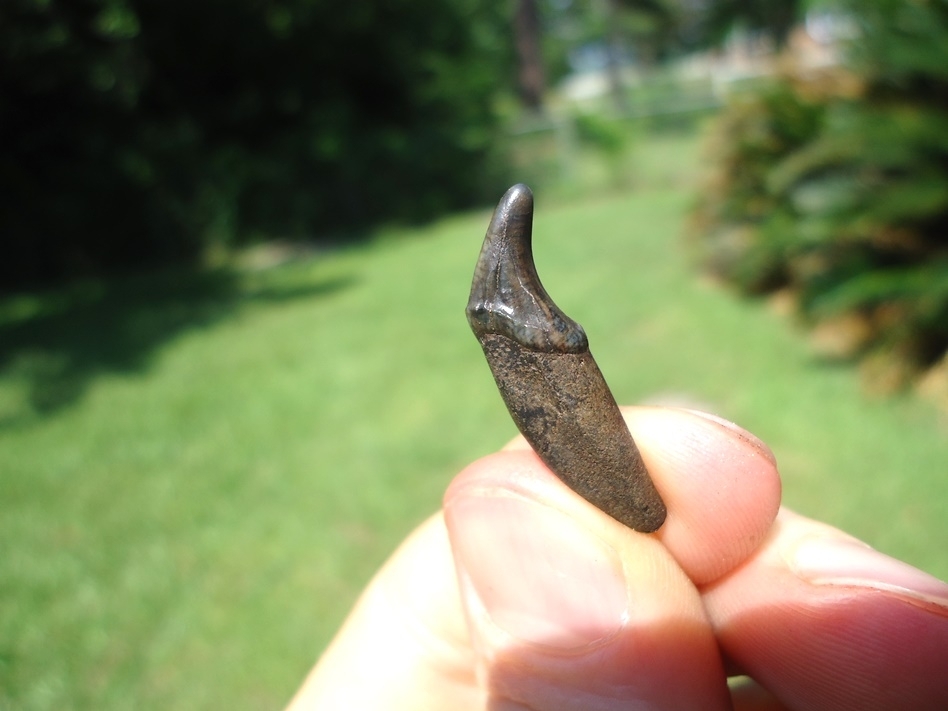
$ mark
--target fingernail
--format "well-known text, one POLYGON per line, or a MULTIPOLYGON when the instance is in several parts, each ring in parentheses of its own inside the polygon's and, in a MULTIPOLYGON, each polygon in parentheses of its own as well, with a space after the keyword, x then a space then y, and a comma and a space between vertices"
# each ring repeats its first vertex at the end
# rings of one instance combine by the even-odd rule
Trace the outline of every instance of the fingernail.
POLYGON ((862 587, 875 589, 892 593, 912 603, 938 608, 943 613, 948 612, 948 584, 908 564, 883 554, 856 540, 810 536, 798 543, 791 553, 790 564, 795 573, 808 582, 819 585, 862 587))
POLYGON ((560 650, 575 650, 599 643, 615 635, 628 619, 628 600, 622 564, 615 550, 599 537, 561 512, 539 503, 511 496, 467 495, 449 503, 445 513, 451 518, 452 543, 462 579, 474 593, 492 624, 518 640, 560 650))
POLYGON ((755 448, 758 452, 776 466, 776 459, 772 451, 764 442, 754 435, 731 421, 710 413, 699 410, 689 409, 688 412, 713 422, 723 427, 736 435, 743 441, 755 448))

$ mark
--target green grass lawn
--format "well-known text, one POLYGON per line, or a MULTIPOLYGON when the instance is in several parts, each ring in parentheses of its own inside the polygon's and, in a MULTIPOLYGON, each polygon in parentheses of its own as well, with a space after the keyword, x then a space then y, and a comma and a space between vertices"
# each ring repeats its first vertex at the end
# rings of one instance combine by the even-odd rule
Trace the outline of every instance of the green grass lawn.
MULTIPOLYGON (((385 232, 365 246, 320 253, 267 269, 167 274, 0 302, 0 709, 276 709, 288 699, 372 573, 406 532, 436 508, 448 480, 466 463, 501 446, 515 432, 463 315, 472 272, 489 215, 483 212, 445 220, 424 229, 385 232)), ((915 398, 866 399, 854 370, 812 357, 799 330, 761 303, 745 302, 695 276, 680 239, 697 159, 694 139, 665 136, 638 143, 631 191, 570 202, 540 191, 534 243, 539 271, 556 302, 585 326, 596 358, 621 403, 672 395, 697 400, 757 433, 773 446, 782 468, 787 504, 838 525, 943 578, 948 577, 948 435, 934 410, 915 398)))

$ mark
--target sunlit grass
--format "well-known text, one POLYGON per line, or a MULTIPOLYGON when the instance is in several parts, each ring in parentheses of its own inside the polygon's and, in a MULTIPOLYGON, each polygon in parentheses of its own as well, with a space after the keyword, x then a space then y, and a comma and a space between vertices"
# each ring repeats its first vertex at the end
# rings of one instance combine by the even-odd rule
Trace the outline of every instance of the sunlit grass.
MULTIPOLYGON (((73 308, 60 296, 0 305, 0 709, 276 708, 285 702, 342 619, 361 587, 402 536, 438 506, 446 482, 466 463, 501 446, 515 432, 463 315, 471 274, 489 214, 481 211, 410 231, 388 231, 367 245, 318 254, 267 270, 185 277, 173 274, 86 292, 73 308)), ((798 330, 760 303, 745 302, 695 276, 680 239, 696 157, 694 138, 668 137, 634 143, 632 191, 570 201, 553 189, 538 194, 535 253, 545 284, 562 309, 585 325, 595 355, 620 402, 662 397, 695 400, 749 428, 771 443, 781 463, 787 504, 850 530, 882 549, 948 578, 945 544, 948 515, 948 437, 933 411, 915 398, 866 399, 853 370, 823 363, 811 356, 798 330)))

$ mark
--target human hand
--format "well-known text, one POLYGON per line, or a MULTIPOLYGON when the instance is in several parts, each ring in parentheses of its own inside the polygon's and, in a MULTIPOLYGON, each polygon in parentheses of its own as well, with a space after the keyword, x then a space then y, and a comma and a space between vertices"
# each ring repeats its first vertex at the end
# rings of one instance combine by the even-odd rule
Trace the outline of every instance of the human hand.
POLYGON ((411 534, 371 582, 338 634, 290 705, 291 710, 473 710, 593 711, 617 709, 792 709, 797 710, 948 709, 948 584, 886 556, 838 530, 779 508, 780 484, 774 460, 767 447, 745 431, 709 415, 674 409, 632 408, 623 411, 657 488, 668 506, 668 519, 656 534, 640 534, 621 525, 567 489, 520 440, 460 472, 447 491, 443 509, 411 534), (752 681, 728 688, 727 675, 746 674, 752 681))

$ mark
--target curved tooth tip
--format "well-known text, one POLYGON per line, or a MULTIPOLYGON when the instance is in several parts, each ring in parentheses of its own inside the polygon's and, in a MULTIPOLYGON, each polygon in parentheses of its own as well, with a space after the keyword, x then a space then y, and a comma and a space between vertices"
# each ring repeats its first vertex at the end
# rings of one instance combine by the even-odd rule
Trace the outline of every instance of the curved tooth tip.
MULTIPOLYGON (((527 185, 520 183, 509 188, 500 200, 494 211, 490 224, 487 231, 485 244, 496 241, 505 242, 512 236, 517 243, 525 243, 529 246, 534 208, 534 202, 533 193, 527 185)), ((486 251, 481 258, 488 256, 486 251)), ((532 263, 532 257, 527 260, 532 263)))
POLYGON ((501 200, 501 205, 508 210, 524 211, 533 209, 533 194, 530 188, 525 184, 519 183, 509 188, 501 200))

